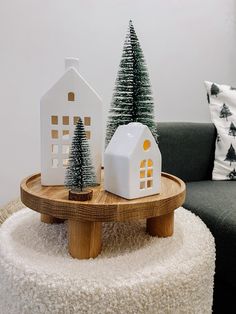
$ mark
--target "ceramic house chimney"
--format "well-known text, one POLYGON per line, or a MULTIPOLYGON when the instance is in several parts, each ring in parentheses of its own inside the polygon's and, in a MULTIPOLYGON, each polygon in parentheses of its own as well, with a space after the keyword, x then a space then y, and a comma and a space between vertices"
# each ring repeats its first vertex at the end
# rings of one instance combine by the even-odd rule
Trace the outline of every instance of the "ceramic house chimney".
POLYGON ((78 72, 79 70, 79 60, 78 58, 68 57, 66 58, 65 59, 65 70, 67 70, 71 67, 74 67, 78 72))

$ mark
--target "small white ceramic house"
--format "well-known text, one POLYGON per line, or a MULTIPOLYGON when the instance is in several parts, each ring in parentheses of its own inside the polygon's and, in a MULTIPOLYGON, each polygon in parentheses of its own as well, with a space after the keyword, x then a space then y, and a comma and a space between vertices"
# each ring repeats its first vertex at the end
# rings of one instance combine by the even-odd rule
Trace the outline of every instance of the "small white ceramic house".
POLYGON ((78 59, 74 58, 66 58, 65 63, 66 70, 62 76, 45 94, 41 99, 40 108, 41 130, 41 184, 46 186, 51 185, 64 185, 65 171, 68 163, 69 149, 73 135, 75 126, 80 116, 84 124, 87 138, 90 144, 91 154, 97 177, 97 181, 99 184, 101 177, 102 134, 103 116, 103 111, 101 99, 80 74, 79 69, 78 59))
POLYGON ((159 148, 155 140, 148 127, 140 123, 135 122, 124 125, 118 127, 106 149, 104 157, 104 180, 105 190, 127 199, 132 199, 160 193, 161 183, 161 156, 159 148))

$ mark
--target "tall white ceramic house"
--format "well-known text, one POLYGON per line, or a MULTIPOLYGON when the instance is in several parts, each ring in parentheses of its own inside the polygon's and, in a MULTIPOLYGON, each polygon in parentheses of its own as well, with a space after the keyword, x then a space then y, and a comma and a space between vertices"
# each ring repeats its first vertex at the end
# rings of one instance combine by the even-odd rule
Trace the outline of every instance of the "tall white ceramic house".
POLYGON ((104 179, 105 190, 125 198, 132 199, 160 193, 161 183, 161 156, 159 148, 152 134, 147 126, 136 122, 125 125, 119 126, 115 132, 105 151, 104 158, 104 170, 105 174, 104 179))
POLYGON ((66 70, 62 76, 45 94, 41 99, 40 107, 41 133, 41 184, 46 186, 51 185, 64 185, 65 172, 68 162, 69 150, 75 126, 79 116, 84 123, 86 134, 90 144, 91 154, 97 177, 98 184, 101 178, 101 166, 102 144, 103 109, 101 99, 95 91, 79 73, 79 68, 78 59, 74 58, 66 58, 65 63, 66 70))

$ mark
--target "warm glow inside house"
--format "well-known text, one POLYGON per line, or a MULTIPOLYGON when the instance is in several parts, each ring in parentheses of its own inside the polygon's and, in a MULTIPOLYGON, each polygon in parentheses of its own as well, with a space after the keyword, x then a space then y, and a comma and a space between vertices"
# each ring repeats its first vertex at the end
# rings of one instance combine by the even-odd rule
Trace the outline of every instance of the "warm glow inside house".
POLYGON ((69 154, 69 150, 75 126, 80 116, 84 124, 87 138, 90 144, 91 154, 97 177, 97 182, 100 183, 101 171, 102 139, 102 126, 103 112, 102 103, 100 97, 91 87, 79 73, 79 68, 78 59, 74 58, 66 58, 65 62, 66 70, 62 76, 45 94, 41 99, 40 109, 41 111, 41 185, 64 185, 65 172, 68 162, 69 154))
POLYGON ((125 125, 119 126, 113 136, 105 151, 104 160, 104 168, 105 174, 104 178, 105 190, 125 198, 130 199, 156 194, 160 192, 161 178, 161 155, 157 144, 152 134, 147 126, 136 122, 125 125))

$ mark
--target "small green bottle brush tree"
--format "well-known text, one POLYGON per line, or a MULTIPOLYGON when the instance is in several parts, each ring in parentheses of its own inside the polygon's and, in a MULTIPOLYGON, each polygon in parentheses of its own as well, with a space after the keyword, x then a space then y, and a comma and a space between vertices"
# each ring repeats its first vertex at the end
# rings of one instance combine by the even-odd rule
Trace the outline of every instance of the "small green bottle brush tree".
POLYGON ((92 198, 92 190, 87 188, 96 185, 96 177, 90 154, 90 149, 88 141, 86 135, 83 123, 81 119, 79 119, 75 129, 70 150, 69 159, 69 163, 66 171, 65 182, 65 186, 70 189, 69 194, 69 199, 74 200, 78 200, 82 201, 84 200, 88 200, 92 198))
POLYGON ((147 67, 139 41, 132 23, 130 20, 128 31, 124 45, 122 56, 116 81, 110 110, 108 118, 106 134, 106 146, 107 146, 118 126, 123 124, 127 124, 131 122, 140 122, 148 126, 155 139, 157 139, 157 127, 154 118, 154 105, 150 82, 147 67))

